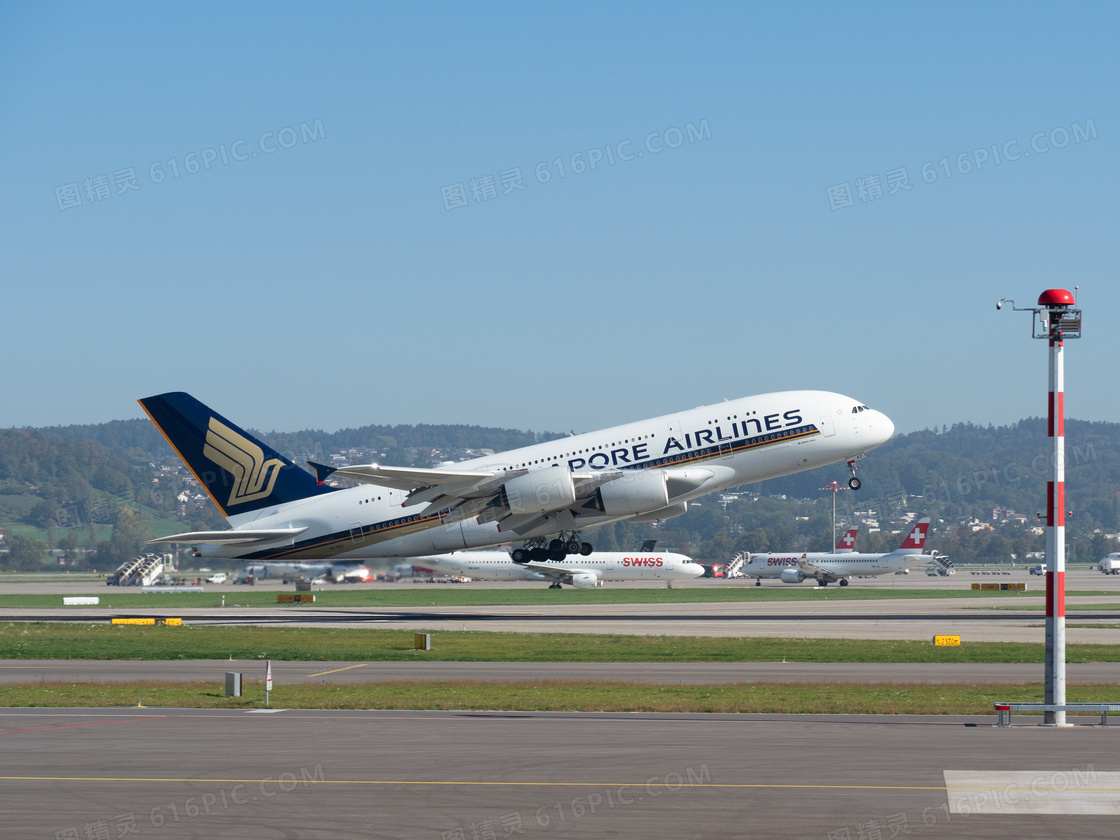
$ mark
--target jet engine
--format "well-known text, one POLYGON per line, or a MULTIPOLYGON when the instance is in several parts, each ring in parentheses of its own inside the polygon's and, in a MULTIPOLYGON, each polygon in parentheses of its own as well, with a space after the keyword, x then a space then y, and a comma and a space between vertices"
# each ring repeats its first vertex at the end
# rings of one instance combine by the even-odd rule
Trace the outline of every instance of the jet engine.
POLYGON ((585 507, 593 509, 611 516, 629 516, 662 509, 669 505, 669 495, 666 472, 662 470, 628 471, 621 477, 605 483, 597 489, 593 498, 585 507))
POLYGON ((596 573, 582 572, 580 573, 575 573, 571 575, 571 585, 580 588, 593 588, 602 586, 602 582, 596 573))
POLYGON ((563 509, 574 503, 576 495, 572 474, 566 467, 553 466, 531 471, 512 479, 504 484, 501 491, 502 503, 514 514, 534 514, 563 509))
POLYGON ((799 568, 786 568, 781 573, 781 580, 785 583, 800 583, 807 579, 807 578, 799 568))

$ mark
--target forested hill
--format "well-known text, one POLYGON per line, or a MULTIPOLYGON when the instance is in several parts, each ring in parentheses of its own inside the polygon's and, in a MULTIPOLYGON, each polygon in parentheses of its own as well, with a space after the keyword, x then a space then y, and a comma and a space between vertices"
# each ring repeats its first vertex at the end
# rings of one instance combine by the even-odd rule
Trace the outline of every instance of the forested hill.
MULTIPOLYGON (((306 458, 318 458, 355 449, 374 451, 396 465, 420 465, 424 452, 435 450, 444 455, 470 449, 502 451, 562 437, 560 433, 543 433, 464 425, 370 425, 331 432, 316 430, 266 433, 250 429, 251 433, 297 463, 306 458)), ((76 425, 25 430, 40 435, 47 440, 57 437, 66 439, 92 441, 107 449, 132 452, 149 460, 160 460, 174 454, 162 435, 147 418, 90 425, 76 425)))

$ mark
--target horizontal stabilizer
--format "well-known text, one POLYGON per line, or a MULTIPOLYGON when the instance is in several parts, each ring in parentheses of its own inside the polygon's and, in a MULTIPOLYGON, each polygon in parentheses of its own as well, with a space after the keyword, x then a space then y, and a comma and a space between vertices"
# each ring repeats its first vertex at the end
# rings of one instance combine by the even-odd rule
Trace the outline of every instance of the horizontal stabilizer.
POLYGON ((311 461, 304 462, 313 469, 317 483, 321 485, 334 473, 337 471, 337 468, 311 461))
POLYGON ((278 529, 256 529, 190 532, 160 537, 147 541, 148 544, 168 543, 173 544, 211 544, 215 545, 242 544, 260 542, 269 542, 287 539, 292 539, 307 530, 307 526, 301 527, 278 529))

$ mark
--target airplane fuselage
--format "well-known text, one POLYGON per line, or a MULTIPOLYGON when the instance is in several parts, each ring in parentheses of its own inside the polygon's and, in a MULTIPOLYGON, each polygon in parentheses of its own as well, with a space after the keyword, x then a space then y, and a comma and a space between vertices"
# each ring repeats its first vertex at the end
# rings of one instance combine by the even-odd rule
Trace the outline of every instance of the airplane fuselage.
MULTIPOLYGON (((894 427, 884 415, 840 394, 817 391, 793 391, 752 396, 456 463, 451 469, 500 473, 560 468, 583 475, 611 469, 625 475, 657 469, 671 470, 677 487, 662 510, 639 512, 649 522, 683 513, 689 501, 713 492, 851 459, 887 441, 894 427)), ((489 546, 634 518, 634 514, 614 515, 582 507, 556 511, 525 531, 504 528, 494 521, 481 522, 476 517, 445 523, 446 510, 435 504, 405 507, 406 492, 367 484, 229 517, 234 529, 306 528, 297 537, 246 546, 202 545, 200 552, 204 557, 237 558, 256 562, 269 560, 405 558, 489 546)))
POLYGON ((607 580, 686 580, 702 577, 703 567, 684 555, 668 552, 598 552, 588 557, 571 557, 557 564, 535 564, 538 568, 515 563, 505 551, 469 551, 417 558, 417 564, 443 573, 494 581, 552 581, 554 577, 537 569, 555 567, 594 578, 596 582, 607 580))

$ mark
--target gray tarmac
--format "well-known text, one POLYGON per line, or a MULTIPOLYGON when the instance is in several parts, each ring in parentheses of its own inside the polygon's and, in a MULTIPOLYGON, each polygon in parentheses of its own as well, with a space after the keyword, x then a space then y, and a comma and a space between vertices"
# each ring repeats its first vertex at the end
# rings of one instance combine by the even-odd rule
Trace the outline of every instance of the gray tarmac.
MULTIPOLYGON (((603 681, 654 684, 725 684, 745 682, 808 682, 945 684, 950 683, 1017 684, 1043 682, 1043 665, 1039 664, 932 663, 700 662, 663 663, 387 662, 312 662, 274 661, 272 667, 274 684, 349 684, 421 681, 603 681)), ((211 681, 221 687, 226 672, 242 673, 243 682, 264 681, 265 663, 259 660, 198 660, 170 661, 88 660, 0 660, 0 684, 48 682, 184 682, 211 681)), ((1072 684, 1116 685, 1120 684, 1120 662, 1067 663, 1067 681, 1072 684)))
POLYGON ((1082 725, 1060 729, 1024 725, 999 730, 989 718, 448 712, 207 711, 151 709, 17 709, 0 712, 0 784, 4 838, 43 840, 96 837, 281 839, 410 838, 429 840, 518 837, 822 838, 1115 838, 1120 806, 1120 729, 1082 725))
MULTIPOLYGON (((524 837, 822 838, 1115 838, 1120 803, 1120 726, 1096 727, 1098 717, 1068 718, 1079 725, 1055 730, 1023 715, 1007 730, 985 717, 689 715, 566 713, 131 709, 0 709, 0 836, 22 840, 86 840, 92 838, 307 838, 427 838, 431 840, 524 837)), ((934 633, 959 633, 965 640, 1042 640, 1041 586, 1010 604, 1006 598, 963 602, 951 599, 837 602, 823 589, 809 602, 532 608, 180 610, 186 622, 449 629, 927 639, 934 633)), ((436 663, 276 662, 272 673, 277 682, 366 682, 384 680, 626 679, 638 682, 714 683, 758 680, 876 682, 1039 682, 1042 666, 956 666, 801 663, 436 663)), ((227 670, 259 682, 263 662, 215 660, 201 662, 1 661, 0 683, 46 681, 221 680, 227 670)), ((1105 623, 1106 629, 1068 628, 1068 641, 1117 642, 1117 597, 1076 597, 1066 624, 1105 623)), ((1066 666, 1069 681, 1116 685, 1120 663, 1066 666)), ((52 615, 70 620, 105 620, 107 613, 60 610, 4 611, 4 618, 17 620, 52 615)), ((917 580, 910 574, 888 585, 967 586, 969 578, 917 580)), ((1070 582, 1069 590, 1110 589, 1115 579, 1085 575, 1070 582)), ((735 586, 738 582, 701 581, 696 586, 735 586)))

